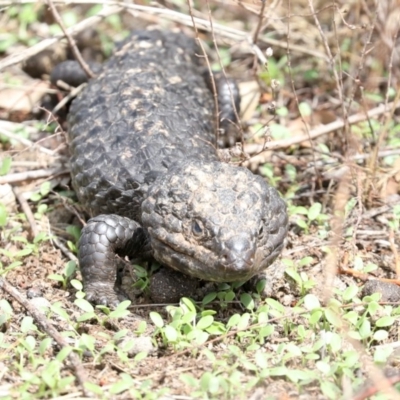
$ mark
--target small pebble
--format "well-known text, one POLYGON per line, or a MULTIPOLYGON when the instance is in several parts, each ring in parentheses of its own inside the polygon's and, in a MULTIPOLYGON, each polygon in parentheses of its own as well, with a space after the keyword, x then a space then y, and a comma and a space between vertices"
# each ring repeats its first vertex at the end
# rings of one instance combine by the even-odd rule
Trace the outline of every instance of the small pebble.
POLYGON ((362 290, 362 297, 371 295, 375 293, 381 293, 381 302, 400 302, 400 286, 393 283, 388 282, 384 282, 377 280, 368 280, 365 284, 362 290))
POLYGON ((46 298, 42 297, 35 297, 31 299, 28 301, 32 304, 31 305, 41 310, 42 311, 47 311, 51 306, 51 304, 46 298))
POLYGON ((42 292, 40 288, 36 286, 28 289, 26 293, 27 297, 30 299, 37 297, 41 297, 42 296, 42 292))
POLYGON ((127 353, 129 357, 133 357, 139 353, 144 352, 150 354, 155 353, 156 349, 153 344, 151 337, 147 336, 142 336, 138 337, 134 336, 130 336, 126 335, 122 340, 118 342, 118 346, 121 350, 128 349, 127 353))

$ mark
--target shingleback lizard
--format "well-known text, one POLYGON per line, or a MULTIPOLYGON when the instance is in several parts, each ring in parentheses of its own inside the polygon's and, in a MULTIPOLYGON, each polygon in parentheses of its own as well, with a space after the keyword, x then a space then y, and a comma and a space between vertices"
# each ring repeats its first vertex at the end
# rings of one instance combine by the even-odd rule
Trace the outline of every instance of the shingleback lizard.
POLYGON ((92 217, 84 228, 79 244, 79 261, 87 299, 95 303, 115 306, 122 299, 118 285, 116 254, 133 258, 154 259, 163 265, 193 277, 211 281, 229 282, 247 280, 270 265, 281 252, 286 234, 288 221, 285 203, 274 188, 245 168, 224 163, 219 160, 214 144, 213 121, 214 100, 202 73, 204 67, 194 40, 181 33, 156 30, 135 31, 121 46, 72 103, 68 119, 71 156, 72 183, 80 201, 92 217))

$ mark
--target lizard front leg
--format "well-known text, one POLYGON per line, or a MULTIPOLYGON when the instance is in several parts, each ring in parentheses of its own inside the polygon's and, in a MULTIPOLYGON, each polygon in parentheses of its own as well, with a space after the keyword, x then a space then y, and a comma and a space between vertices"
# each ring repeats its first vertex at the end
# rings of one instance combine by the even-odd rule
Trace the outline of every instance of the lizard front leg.
POLYGON ((141 252, 141 248, 145 242, 145 234, 142 227, 136 222, 128 218, 112 214, 110 215, 99 215, 89 220, 87 224, 83 229, 79 244, 79 262, 83 280, 84 290, 86 294, 86 299, 96 304, 100 304, 115 307, 119 302, 125 298, 117 284, 117 265, 116 254, 123 256, 127 255, 132 256, 141 252))

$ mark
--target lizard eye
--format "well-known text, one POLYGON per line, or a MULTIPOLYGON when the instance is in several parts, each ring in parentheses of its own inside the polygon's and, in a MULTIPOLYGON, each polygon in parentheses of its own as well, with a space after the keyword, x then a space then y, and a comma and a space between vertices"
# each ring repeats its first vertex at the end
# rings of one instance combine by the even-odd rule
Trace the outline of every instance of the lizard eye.
POLYGON ((205 232, 204 233, 204 228, 202 223, 200 221, 194 220, 192 223, 192 232, 194 236, 199 237, 203 236, 205 232))

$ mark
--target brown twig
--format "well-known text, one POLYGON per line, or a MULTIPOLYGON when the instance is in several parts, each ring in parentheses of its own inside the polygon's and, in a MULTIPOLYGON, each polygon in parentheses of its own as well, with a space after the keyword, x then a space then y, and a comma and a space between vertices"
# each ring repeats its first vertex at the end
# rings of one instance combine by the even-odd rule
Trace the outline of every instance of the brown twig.
POLYGON ((320 180, 320 174, 317 166, 314 143, 311 141, 310 130, 305 120, 303 115, 300 111, 300 103, 297 94, 292 70, 291 65, 290 39, 290 18, 291 4, 290 0, 288 0, 288 13, 289 15, 287 21, 287 53, 286 51, 287 57, 287 64, 291 83, 292 91, 301 120, 312 147, 312 155, 314 166, 315 175, 318 180, 320 180))
MULTIPOLYGON (((360 390, 356 395, 351 398, 351 400, 366 400, 366 399, 370 398, 381 391, 380 387, 376 385, 368 385, 368 386, 360 390)), ((390 377, 386 377, 386 379, 385 379, 389 385, 393 386, 400 382, 400 374, 396 374, 396 375, 390 377)))
POLYGON ((390 229, 389 232, 389 241, 390 245, 394 258, 395 262, 395 266, 396 276, 399 281, 400 279, 400 260, 395 241, 395 233, 393 229, 390 229))
POLYGON ((72 261, 78 263, 78 259, 62 242, 58 239, 56 235, 52 234, 51 239, 51 240, 56 247, 59 248, 62 253, 72 261))
MULTIPOLYGON (((333 122, 311 130, 309 135, 299 136, 292 138, 267 142, 264 146, 262 145, 252 144, 245 146, 245 151, 250 154, 258 153, 265 150, 272 150, 282 148, 286 148, 303 142, 307 142, 320 136, 335 131, 344 127, 346 123, 342 120, 338 120, 333 122)), ((347 119, 350 125, 364 121, 368 118, 372 118, 387 112, 392 112, 400 108, 400 103, 395 101, 387 105, 389 106, 381 105, 368 111, 367 115, 359 113, 351 116, 347 119)))
POLYGON ((74 89, 73 87, 69 94, 63 98, 53 109, 51 112, 53 114, 57 113, 60 110, 71 100, 77 96, 83 89, 86 85, 86 82, 75 88, 74 89))
MULTIPOLYGON (((344 129, 346 144, 349 145, 348 134, 349 130, 348 115, 348 111, 345 106, 345 103, 343 95, 343 90, 342 81, 335 67, 335 60, 333 56, 326 36, 324 33, 314 8, 313 2, 312 0, 308 0, 309 9, 313 15, 314 21, 317 28, 320 34, 323 45, 326 52, 332 73, 335 79, 336 85, 338 92, 339 99, 342 109, 344 124, 344 129)), ((340 51, 338 55, 340 58, 340 51)))
POLYGON ((24 213, 27 219, 31 229, 31 239, 35 238, 39 233, 35 219, 31 209, 25 197, 24 192, 22 192, 17 188, 13 188, 13 191, 21 206, 22 210, 24 213))
POLYGON ((52 177, 63 174, 68 174, 70 170, 63 168, 52 168, 48 169, 41 169, 10 174, 4 176, 0 176, 0 184, 10 183, 16 183, 21 182, 27 180, 33 180, 43 178, 47 178, 52 177))
POLYGON ((49 7, 53 15, 53 16, 57 23, 59 25, 65 36, 76 59, 86 74, 88 78, 94 78, 95 76, 91 70, 89 66, 82 57, 76 45, 76 43, 73 37, 67 30, 52 0, 44 0, 49 7))
POLYGON ((54 151, 41 146, 34 142, 30 141, 30 140, 17 135, 4 129, 0 127, 0 135, 2 135, 9 139, 17 141, 28 147, 35 148, 36 148, 41 152, 48 155, 53 156, 57 155, 54 151))
POLYGON ((202 51, 204 59, 205 59, 209 74, 213 93, 214 95, 215 121, 216 132, 215 137, 216 135, 216 145, 218 148, 219 130, 219 116, 218 95, 216 85, 213 72, 207 55, 203 45, 199 37, 198 29, 195 20, 193 13, 191 2, 192 1, 188 0, 187 2, 189 9, 189 13, 192 20, 193 27, 195 31, 196 40, 200 47, 202 51))
MULTIPOLYGON (((14 298, 18 303, 22 305, 49 336, 54 339, 57 344, 62 348, 70 347, 65 339, 53 326, 50 321, 46 318, 45 314, 40 311, 29 302, 18 290, 8 283, 4 277, 0 277, 0 288, 14 298)), ((88 380, 87 375, 79 358, 76 352, 70 351, 68 355, 69 363, 74 372, 76 380, 85 396, 91 397, 91 393, 86 389, 85 384, 88 380)))
POLYGON ((253 43, 255 44, 257 43, 259 34, 261 29, 264 16, 264 12, 266 4, 266 0, 261 0, 261 6, 260 11, 258 15, 258 23, 255 30, 253 37, 253 43))

